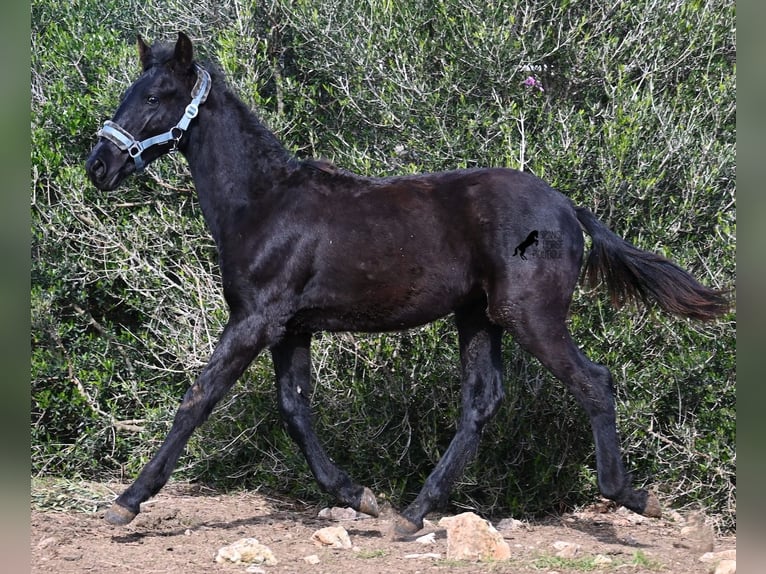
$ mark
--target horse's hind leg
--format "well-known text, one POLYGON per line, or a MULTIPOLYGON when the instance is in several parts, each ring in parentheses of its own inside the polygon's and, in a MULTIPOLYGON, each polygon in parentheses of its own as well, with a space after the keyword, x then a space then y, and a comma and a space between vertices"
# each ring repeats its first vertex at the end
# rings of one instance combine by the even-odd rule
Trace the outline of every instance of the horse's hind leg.
POLYGON ((426 481, 417 497, 404 511, 395 526, 396 534, 402 537, 411 534, 422 528, 424 516, 436 506, 446 500, 455 482, 461 475, 467 464, 476 454, 483 427, 497 411, 503 398, 501 351, 502 329, 490 323, 485 313, 485 303, 468 309, 458 310, 455 315, 459 338, 462 373, 462 412, 457 431, 448 448, 426 481))
POLYGON ((377 502, 372 492, 367 488, 353 483, 347 474, 332 462, 321 445, 312 425, 312 419, 310 403, 311 385, 310 335, 287 335, 281 342, 271 349, 277 382, 279 409, 288 431, 303 453, 318 483, 324 490, 333 495, 341 502, 361 512, 375 516, 379 513, 377 502))
POLYGON ((606 497, 638 513, 653 517, 661 516, 659 504, 654 496, 647 491, 633 489, 622 462, 617 431, 612 377, 608 369, 589 360, 572 340, 565 323, 566 310, 568 303, 554 297, 547 297, 539 291, 533 295, 506 305, 502 300, 490 303, 489 312, 493 320, 505 325, 520 345, 540 360, 542 364, 572 392, 589 417, 595 442, 598 482, 601 493, 606 497))

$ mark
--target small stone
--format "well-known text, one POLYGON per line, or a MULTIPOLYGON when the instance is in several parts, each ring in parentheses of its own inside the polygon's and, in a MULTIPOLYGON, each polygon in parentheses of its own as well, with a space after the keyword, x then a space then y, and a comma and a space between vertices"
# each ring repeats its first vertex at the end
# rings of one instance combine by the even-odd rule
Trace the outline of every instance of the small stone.
POLYGON ((497 530, 486 520, 471 512, 467 512, 455 516, 442 518, 439 522, 439 526, 447 530, 447 558, 454 560, 471 560, 476 561, 499 560, 505 560, 511 557, 510 547, 497 530))
POLYGON ((357 520, 359 517, 359 513, 351 507, 333 507, 331 508, 323 508, 318 514, 318 518, 338 521, 345 520, 357 520))
POLYGON ((637 539, 633 536, 629 534, 628 534, 621 539, 622 543, 632 546, 638 545, 639 543, 638 539, 637 539))
POLYGON ((52 536, 41 539, 37 545, 37 549, 43 549, 52 546, 59 545, 59 540, 56 536, 52 536))
POLYGON ((68 549, 60 554, 61 558, 66 561, 80 561, 83 557, 83 553, 75 550, 68 549))
POLYGON ((437 559, 435 560, 441 559, 441 554, 437 553, 415 553, 413 554, 408 554, 403 557, 406 559, 437 559))
POLYGON ((432 532, 425 535, 421 536, 416 539, 416 543, 417 542, 421 544, 434 544, 435 542, 435 534, 436 533, 432 532))
POLYGON ((665 518, 673 522, 679 523, 683 523, 683 518, 679 512, 671 509, 665 512, 665 518))
POLYGON ((736 560, 736 549, 727 550, 716 552, 707 552, 700 557, 699 560, 704 563, 714 563, 718 562, 722 560, 736 560))
POLYGON ((524 524, 522 521, 512 518, 504 518, 498 522, 496 527, 498 531, 518 530, 524 528, 524 524))
POLYGON ((597 554, 594 558, 594 564, 598 566, 602 566, 611 564, 614 561, 609 557, 601 554, 597 554))
POLYGON ((311 538, 316 545, 323 546, 329 546, 333 548, 350 549, 352 546, 348 532, 341 526, 336 526, 332 527, 328 527, 315 531, 311 538))
POLYGON ((736 561, 734 560, 724 559, 719 562, 713 574, 736 574, 736 561))
POLYGON ((647 521, 647 517, 630 510, 624 507, 620 507, 615 510, 615 515, 623 519, 626 523, 631 524, 639 524, 643 523, 647 521))
POLYGON ((311 555, 310 555, 303 558, 304 562, 314 565, 318 564, 320 562, 320 558, 315 554, 311 555))
POLYGON ((714 542, 714 533, 712 527, 706 520, 704 513, 698 512, 687 517, 686 522, 686 526, 682 527, 680 532, 684 540, 680 544, 685 547, 701 553, 710 552, 713 550, 714 542))
POLYGON ((236 563, 259 564, 264 564, 270 566, 278 564, 278 562, 272 551, 266 546, 262 544, 255 538, 245 538, 237 541, 218 550, 215 560, 220 563, 227 562, 236 563))
POLYGON ((576 557, 580 553, 581 547, 580 545, 575 543, 563 541, 557 541, 553 543, 553 546, 557 551, 555 555, 560 558, 571 559, 576 557))

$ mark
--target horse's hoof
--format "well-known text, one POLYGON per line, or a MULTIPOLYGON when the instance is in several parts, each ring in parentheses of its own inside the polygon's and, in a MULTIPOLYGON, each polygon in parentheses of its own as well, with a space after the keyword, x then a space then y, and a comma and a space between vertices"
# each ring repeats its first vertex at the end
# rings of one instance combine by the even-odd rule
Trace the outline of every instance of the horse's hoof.
POLYGON ((360 500, 358 511, 374 517, 379 517, 379 507, 375 496, 369 488, 365 487, 360 500))
POLYGON ((642 515, 647 517, 654 518, 661 518, 662 514, 662 510, 659 502, 656 496, 652 492, 648 492, 646 503, 642 515))
POLYGON ((104 518, 107 522, 113 525, 123 526, 129 524, 134 518, 138 514, 116 503, 115 503, 105 512, 104 518))
POLYGON ((394 537, 400 539, 407 538, 413 535, 417 532, 422 529, 422 524, 419 525, 402 515, 398 515, 394 520, 393 531, 394 537))

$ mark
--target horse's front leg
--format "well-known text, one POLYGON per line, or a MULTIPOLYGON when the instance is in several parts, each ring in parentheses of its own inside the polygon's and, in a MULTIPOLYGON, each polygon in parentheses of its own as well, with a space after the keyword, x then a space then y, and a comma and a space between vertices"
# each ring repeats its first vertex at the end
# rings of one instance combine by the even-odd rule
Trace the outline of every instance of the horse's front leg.
POLYGON ((257 319, 247 318, 243 320, 230 319, 208 363, 196 381, 186 393, 175 416, 173 424, 166 438, 155 456, 147 463, 131 486, 120 495, 104 516, 107 522, 118 525, 129 524, 140 511, 140 504, 154 495, 165 485, 173 471, 178 459, 194 430, 206 420, 215 406, 237 380, 263 347, 267 344, 264 327, 257 319))
POLYGON ((456 481, 476 454, 484 426, 498 410, 503 398, 501 350, 502 329, 490 323, 485 313, 484 304, 467 309, 458 310, 455 315, 459 338, 462 373, 462 412, 457 431, 449 446, 426 481, 417 497, 402 513, 395 525, 395 535, 407 536, 421 529, 425 515, 447 499, 456 481))
POLYGON ((369 489, 353 483, 347 473, 334 464, 324 450, 313 428, 310 401, 312 393, 310 347, 311 336, 307 334, 295 334, 287 336, 271 349, 276 376, 279 409, 290 435, 302 451, 319 485, 339 501, 359 511, 377 517, 379 510, 375 497, 369 489))

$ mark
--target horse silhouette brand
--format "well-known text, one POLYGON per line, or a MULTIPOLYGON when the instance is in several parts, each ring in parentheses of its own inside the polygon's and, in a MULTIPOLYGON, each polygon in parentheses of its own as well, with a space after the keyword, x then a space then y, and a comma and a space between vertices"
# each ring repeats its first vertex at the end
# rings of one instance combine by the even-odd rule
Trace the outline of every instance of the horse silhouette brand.
POLYGON ((539 243, 538 236, 538 230, 532 230, 528 235, 525 240, 516 247, 514 251, 513 256, 519 255, 521 259, 526 260, 525 252, 527 248, 534 244, 536 245, 539 243))

